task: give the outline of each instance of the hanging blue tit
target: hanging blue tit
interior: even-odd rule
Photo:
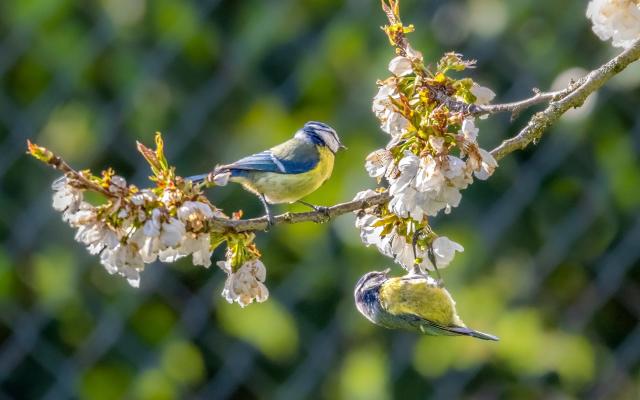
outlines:
[[[410,274],[403,277],[388,277],[389,270],[383,271],[373,271],[362,276],[356,285],[354,295],[357,308],[365,317],[375,324],[391,329],[403,329],[436,336],[444,335],[451,336],[457,335],[470,336],[481,339],[498,341],[497,337],[468,328],[457,314],[454,301],[448,291],[431,278],[422,275]]]
[[[331,176],[334,164],[335,153],[340,149],[344,148],[335,130],[326,124],[320,122],[310,121],[294,134],[293,138],[268,150],[248,156],[230,164],[217,166],[212,173],[188,177],[192,182],[197,183],[207,180],[214,181],[221,177],[241,184],[244,188],[258,196],[264,205],[269,222],[273,224],[272,216],[268,204],[290,203],[299,202],[318,210],[327,210],[300,200],[317,189]]]

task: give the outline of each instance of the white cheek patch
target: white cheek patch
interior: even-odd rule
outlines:
[[[333,153],[335,153],[339,150],[340,146],[340,142],[338,141],[336,133],[332,133],[324,131],[317,131],[320,136],[325,143],[330,149]]]

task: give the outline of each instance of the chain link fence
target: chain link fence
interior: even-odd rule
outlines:
[[[150,172],[134,146],[136,138],[150,143],[154,130],[163,130],[169,158],[183,175],[203,172],[214,165],[283,141],[306,119],[326,120],[337,128],[350,150],[339,156],[333,180],[311,197],[316,204],[328,204],[352,198],[356,188],[373,187],[362,167],[364,157],[385,140],[369,110],[377,78],[383,78],[392,53],[378,27],[385,22],[378,3],[361,0],[294,1],[144,0],[57,1],[32,0],[0,4],[0,398],[149,398],[243,399],[248,398],[553,398],[640,398],[640,129],[638,68],[624,74],[599,93],[595,110],[558,123],[533,149],[506,158],[495,176],[466,190],[460,208],[434,222],[436,228],[464,245],[466,250],[443,275],[463,317],[472,327],[502,336],[497,344],[478,343],[462,338],[423,338],[372,326],[357,313],[352,298],[353,283],[366,271],[391,265],[390,261],[361,245],[350,215],[326,225],[279,227],[257,237],[268,270],[269,302],[241,309],[219,297],[225,275],[214,267],[204,270],[185,264],[148,266],[138,291],[107,272],[73,240],[73,233],[50,208],[52,173],[24,155],[26,138],[50,147],[80,168],[99,170],[110,166],[141,187]],[[589,32],[582,4],[526,1],[506,4],[491,0],[460,2],[406,0],[404,15],[418,29],[412,39],[429,60],[452,48],[480,61],[473,78],[495,89],[501,102],[526,97],[532,87],[548,87],[555,76],[573,66],[595,67],[612,53]],[[237,188],[212,189],[211,200],[229,211],[242,208],[247,216],[260,215],[260,204]],[[527,113],[510,124],[506,115],[481,122],[480,142],[487,149],[525,124]]]

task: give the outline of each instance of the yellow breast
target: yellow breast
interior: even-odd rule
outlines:
[[[268,202],[272,204],[285,203],[292,203],[297,201],[308,195],[318,189],[331,175],[334,164],[334,155],[327,147],[319,147],[319,161],[315,168],[307,172],[298,174],[291,174],[269,173],[262,172],[250,174],[246,177],[241,177],[230,179],[242,184],[245,188],[253,192],[264,194]]]
[[[425,279],[417,279],[397,278],[389,278],[380,288],[380,299],[383,307],[390,313],[394,315],[405,314],[410,314],[415,315],[443,326],[449,326],[453,325],[464,326],[457,314],[455,307],[455,303],[447,290],[429,282]]]

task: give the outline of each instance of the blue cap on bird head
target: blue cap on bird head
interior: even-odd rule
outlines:
[[[369,272],[362,276],[356,284],[354,291],[356,295],[360,292],[374,288],[380,285],[389,278],[390,269],[389,268],[382,271],[373,271]]]
[[[312,141],[316,144],[326,146],[335,154],[340,148],[346,148],[340,141],[339,137],[335,130],[328,125],[321,122],[314,121],[310,121],[305,124],[303,128],[296,132],[295,136],[305,138]]]

